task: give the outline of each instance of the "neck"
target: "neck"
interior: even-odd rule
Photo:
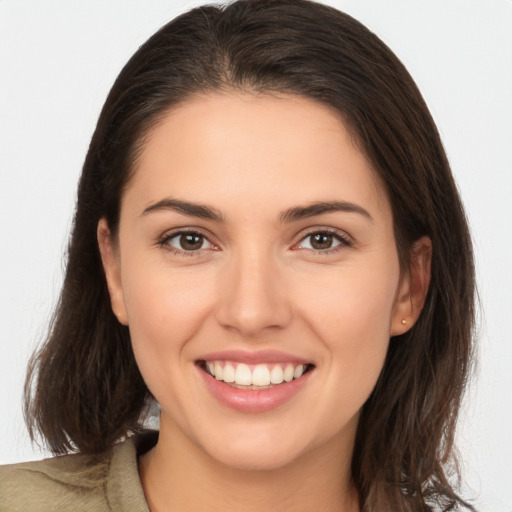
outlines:
[[[233,468],[213,459],[176,428],[165,428],[161,426],[158,444],[140,459],[139,470],[146,498],[151,512],[182,512],[207,509],[211,512],[224,512],[228,510],[242,510],[248,512],[265,510],[269,512],[288,510],[296,512],[359,512],[358,497],[350,477],[351,450],[341,450],[338,442],[325,444],[303,455],[289,464],[279,468],[258,470]]]

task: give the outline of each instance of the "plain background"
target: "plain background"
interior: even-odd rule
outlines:
[[[0,464],[38,458],[45,455],[29,443],[21,413],[21,395],[27,359],[43,336],[60,287],[67,236],[70,227],[77,179],[101,105],[118,72],[137,47],[163,24],[181,11],[204,2],[148,0],[44,0],[0,0],[0,405]],[[481,303],[478,370],[464,407],[458,435],[465,476],[466,496],[475,496],[480,510],[487,512],[512,512],[512,274],[510,270],[512,202],[512,0],[349,0],[327,2],[353,15],[377,33],[402,60],[419,85],[439,127],[468,214],[474,238]]]

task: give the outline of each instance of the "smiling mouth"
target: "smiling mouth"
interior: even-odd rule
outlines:
[[[200,368],[212,377],[233,387],[240,389],[249,389],[258,390],[269,389],[273,387],[299,379],[306,373],[310,371],[314,368],[314,364],[278,363],[272,363],[248,364],[232,361],[216,360],[212,361],[200,360],[198,364]]]

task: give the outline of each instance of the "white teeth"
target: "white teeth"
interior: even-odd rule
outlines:
[[[224,366],[223,373],[223,378],[224,382],[230,383],[235,382],[235,371],[234,367],[230,364],[228,363]]]
[[[285,382],[290,382],[294,379],[300,378],[305,372],[307,365],[300,364],[296,365],[290,363],[286,364],[282,363],[274,364],[273,366],[266,364],[257,364],[251,368],[248,364],[225,361],[206,361],[206,368],[211,375],[217,380],[221,380],[227,383],[234,383],[241,386],[246,386],[267,387],[272,384],[275,385]]]
[[[280,384],[282,383],[284,379],[283,375],[283,371],[280,365],[275,365],[270,373],[270,382],[273,384]]]
[[[216,379],[219,380],[223,380],[223,369],[220,363],[216,362],[214,366],[214,374]]]
[[[298,365],[294,370],[294,378],[298,378],[301,377],[304,372],[304,365]]]
[[[268,386],[271,382],[269,370],[267,366],[263,364],[255,365],[252,375],[252,384],[258,386]]]
[[[294,372],[294,367],[290,364],[288,364],[285,369],[283,375],[283,377],[286,382],[289,382],[293,380]]]
[[[252,385],[252,376],[250,368],[245,364],[242,363],[237,366],[235,373],[235,382],[240,385]]]

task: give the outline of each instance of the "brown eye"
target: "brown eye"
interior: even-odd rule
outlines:
[[[328,249],[332,247],[333,241],[333,235],[325,233],[318,233],[310,236],[310,243],[312,248],[321,250],[324,249]]]
[[[185,250],[196,250],[200,249],[203,243],[203,236],[196,234],[182,234],[179,238],[180,249],[181,248]]]
[[[168,238],[162,242],[179,251],[190,252],[197,252],[204,249],[211,249],[213,246],[206,237],[199,233],[191,232],[181,232],[168,237]]]
[[[326,253],[337,248],[341,248],[344,246],[351,246],[350,241],[341,235],[340,235],[326,231],[320,231],[311,233],[304,237],[297,246],[300,249],[306,249],[320,252],[324,251]]]

